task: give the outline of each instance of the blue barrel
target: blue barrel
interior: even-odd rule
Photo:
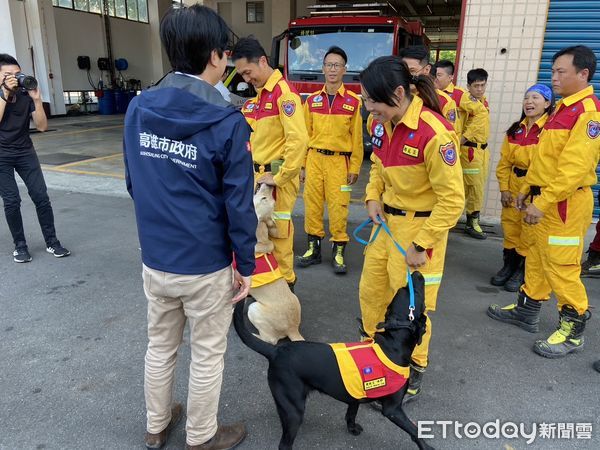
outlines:
[[[99,114],[104,115],[108,115],[115,114],[115,95],[113,90],[106,89],[102,91],[102,96],[98,98],[98,110]]]
[[[130,99],[128,92],[129,91],[117,90],[114,92],[115,98],[115,112],[118,114],[124,114],[127,110]]]

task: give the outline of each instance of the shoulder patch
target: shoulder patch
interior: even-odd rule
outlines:
[[[600,122],[590,120],[587,125],[587,134],[590,139],[596,139],[600,134]]]
[[[455,166],[457,159],[457,154],[455,146],[453,142],[448,143],[440,146],[439,150],[442,158],[445,163],[450,166]]]
[[[381,138],[384,134],[385,130],[383,124],[379,123],[375,126],[375,127],[373,132],[376,137]]]
[[[472,95],[469,96],[470,100],[471,100],[475,102],[479,101],[478,100],[477,98]]]
[[[456,113],[455,109],[451,109],[448,114],[448,117],[447,117],[449,121],[454,123],[456,120]]]
[[[295,113],[296,109],[296,104],[294,100],[287,100],[282,102],[282,107],[283,111],[286,116],[290,117]]]
[[[314,103],[318,103],[323,101],[323,96],[319,94],[320,95],[318,95],[314,97],[313,96],[312,102]]]

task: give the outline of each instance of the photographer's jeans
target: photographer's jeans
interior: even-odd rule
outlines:
[[[189,321],[191,356],[188,388],[186,433],[188,445],[200,445],[211,439],[217,431],[217,416],[224,366],[224,355],[227,344],[227,334],[232,317],[233,273],[231,266],[206,275],[179,275],[155,270],[143,265],[144,290],[148,301],[148,345],[145,360],[145,383],[144,387],[147,412],[147,431],[154,434],[159,433],[167,427],[171,418],[171,409],[177,352],[182,342],[185,325]]]
[[[46,246],[53,244],[56,240],[53,211],[51,205],[41,167],[35,151],[31,149],[18,155],[0,156],[0,195],[3,200],[6,219],[15,244],[26,241],[20,209],[21,200],[15,177],[15,172],[19,175],[26,185],[30,197],[35,205],[38,218]]]

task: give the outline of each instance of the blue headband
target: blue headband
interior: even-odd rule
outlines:
[[[536,92],[543,96],[546,100],[551,101],[552,101],[553,97],[553,94],[551,89],[547,86],[543,84],[536,84],[532,86],[525,92],[527,93],[532,92],[530,91]]]

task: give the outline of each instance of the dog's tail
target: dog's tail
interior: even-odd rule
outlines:
[[[239,301],[235,307],[233,321],[235,330],[245,345],[270,360],[274,357],[276,347],[273,345],[258,338],[247,329],[244,322],[244,301]]]

